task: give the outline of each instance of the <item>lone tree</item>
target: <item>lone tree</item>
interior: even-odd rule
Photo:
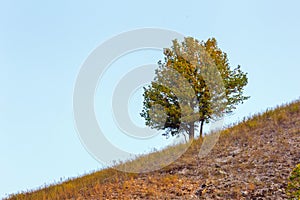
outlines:
[[[190,140],[194,138],[194,132],[195,128],[199,127],[200,137],[203,137],[203,125],[224,115],[232,112],[240,102],[241,104],[250,97],[243,95],[243,91],[248,82],[247,73],[242,72],[240,66],[231,69],[226,53],[217,46],[217,42],[215,38],[208,39],[206,42],[187,37],[180,43],[176,40],[173,41],[173,45],[169,48],[164,49],[164,61],[158,61],[158,68],[155,72],[155,78],[148,87],[144,87],[144,97],[143,108],[141,115],[145,120],[146,125],[152,128],[166,131],[162,134],[167,137],[182,134],[187,134]]]

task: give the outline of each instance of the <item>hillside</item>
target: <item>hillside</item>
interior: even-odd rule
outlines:
[[[296,102],[273,109],[246,119],[242,122],[223,131],[217,144],[207,157],[198,159],[198,154],[201,143],[199,139],[194,142],[188,151],[174,163],[158,171],[138,174],[120,172],[113,169],[107,169],[82,177],[35,191],[9,196],[9,200],[36,199],[129,199],[278,199],[288,199],[286,189],[289,176],[292,170],[300,161],[300,100]]]

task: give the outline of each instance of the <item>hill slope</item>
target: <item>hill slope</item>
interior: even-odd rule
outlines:
[[[198,154],[201,143],[199,139],[195,141],[187,152],[172,164],[158,171],[147,173],[136,174],[119,172],[113,169],[106,169],[89,175],[35,191],[10,196],[10,200],[31,199],[279,199],[287,199],[286,188],[290,173],[296,164],[300,163],[300,101],[288,104],[255,116],[223,131],[217,144],[207,157],[199,159]]]

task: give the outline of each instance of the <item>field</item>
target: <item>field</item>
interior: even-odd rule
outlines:
[[[200,139],[194,140],[190,147],[177,161],[154,172],[142,173],[125,173],[112,168],[106,169],[54,185],[43,187],[36,191],[29,191],[18,194],[10,195],[7,199],[13,200],[54,199],[128,199],[279,199],[296,198],[298,181],[292,188],[290,176],[293,170],[300,161],[300,100],[281,106],[250,117],[237,124],[221,131],[220,137],[214,148],[206,157],[199,158],[199,150],[204,140]],[[116,165],[116,168],[131,170],[147,171],[143,163],[148,162],[149,166],[154,165],[157,158],[172,158],[177,151],[187,147],[183,144],[170,147],[162,151],[139,157],[137,159]]]

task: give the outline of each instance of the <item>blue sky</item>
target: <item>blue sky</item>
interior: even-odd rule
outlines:
[[[278,1],[265,0],[191,1],[139,1],[53,1],[49,2],[33,1],[0,1],[0,148],[0,198],[6,194],[34,188],[58,180],[62,177],[73,177],[103,167],[90,156],[81,144],[76,132],[73,119],[72,98],[75,80],[82,64],[89,54],[100,44],[113,36],[122,32],[145,27],[153,27],[170,29],[203,40],[212,37],[216,38],[221,49],[228,53],[229,59],[233,66],[240,64],[249,75],[249,84],[246,89],[246,94],[251,96],[250,100],[238,108],[233,116],[227,119],[230,123],[243,117],[298,98],[300,81],[299,76],[300,16],[299,11],[300,3],[296,0]]]

